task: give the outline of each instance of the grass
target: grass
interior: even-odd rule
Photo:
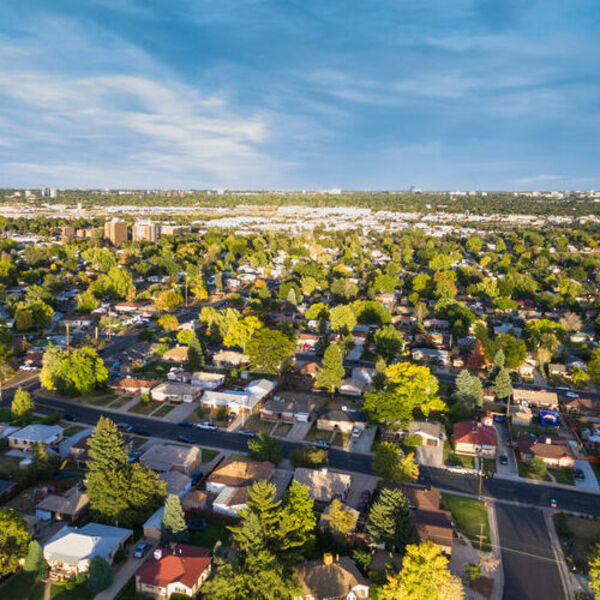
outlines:
[[[558,437],[558,428],[544,427],[540,425],[533,424],[528,426],[512,426],[511,429],[512,437],[513,441],[516,441],[521,433],[531,433],[537,436],[552,437]]]
[[[258,415],[253,415],[249,418],[248,418],[242,428],[260,433],[270,434],[274,424],[271,422],[262,421]]]
[[[114,402],[110,404],[110,408],[113,409],[118,409],[120,408],[129,402],[132,398],[129,396],[120,396],[116,398]]]
[[[496,472],[497,467],[496,460],[494,459],[488,459],[484,458],[479,460],[480,464],[480,465],[484,471],[491,472]]]
[[[207,463],[214,459],[220,452],[220,451],[211,449],[201,448],[201,451],[202,463]]]
[[[19,464],[22,459],[17,457],[8,456],[4,454],[0,455],[0,477],[5,477],[10,474],[14,474],[19,471]]]
[[[332,446],[340,447],[343,448],[347,448],[350,440],[350,434],[342,433],[340,432],[336,432],[332,441]]]
[[[482,551],[491,551],[491,546],[490,533],[487,508],[483,502],[475,499],[449,494],[442,494],[442,498],[441,507],[451,511],[453,523],[457,531],[463,534],[473,543],[475,547],[479,547],[479,535],[483,533]]]
[[[288,434],[292,427],[292,425],[290,424],[284,423],[280,423],[277,427],[273,433],[273,435],[279,436],[280,437],[284,437]]]
[[[36,583],[32,578],[22,573],[16,575],[4,585],[0,587],[0,597],[4,600],[43,600],[44,584],[40,582]]]
[[[448,466],[453,466],[466,468],[470,469],[474,468],[474,456],[456,454],[453,450],[450,443],[444,443],[443,454],[444,464]]]
[[[315,422],[309,431],[306,435],[304,439],[307,441],[315,441],[319,440],[328,441],[331,439],[333,431],[326,431],[317,429]]]
[[[172,405],[167,404],[163,404],[153,413],[152,414],[153,417],[163,417],[173,410],[175,407]]]
[[[74,425],[69,425],[64,429],[63,433],[63,437],[66,438],[74,435],[88,428],[86,426]]]
[[[50,597],[53,600],[92,600],[93,596],[88,591],[84,583],[83,585],[79,585],[72,589],[67,589],[63,584],[54,584],[51,586]]]
[[[135,580],[133,576],[126,584],[122,589],[118,595],[116,596],[116,600],[148,600],[149,597],[147,595],[136,593]]]
[[[548,473],[552,475],[555,479],[557,484],[558,483],[569,485],[575,485],[575,482],[573,474],[572,469],[568,468],[549,468]]]
[[[149,415],[154,409],[155,411],[157,407],[156,403],[150,402],[145,402],[141,400],[126,412],[145,415]]]
[[[595,544],[600,543],[600,521],[590,519],[582,517],[571,516],[564,513],[559,513],[554,516],[554,521],[568,565],[577,572],[582,574],[586,574]]]
[[[541,476],[535,473],[532,473],[529,468],[528,463],[522,462],[518,462],[518,473],[520,477],[531,479],[539,481],[549,481],[550,479],[547,474],[545,476]]]
[[[111,393],[103,393],[101,394],[93,394],[79,397],[80,401],[85,404],[91,404],[95,406],[102,406],[104,407],[112,403],[116,398],[115,394]]]
[[[171,363],[164,361],[159,360],[149,364],[145,366],[140,370],[135,372],[136,377],[152,379],[157,379],[161,380],[165,378],[171,367],[177,366]]]
[[[219,523],[207,522],[207,526],[204,530],[192,532],[190,534],[190,542],[194,545],[203,547],[212,550],[217,541],[221,541],[225,544],[229,537],[230,533],[226,526]]]

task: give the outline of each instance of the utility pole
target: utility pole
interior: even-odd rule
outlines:
[[[67,353],[70,353],[70,324],[68,320],[66,323],[66,341]]]
[[[98,343],[99,330],[97,325],[95,328],[95,339],[96,345],[97,347]]]
[[[483,540],[485,536],[483,534],[483,523],[481,523],[480,526],[480,534],[477,536],[479,540],[479,551],[481,554],[482,550],[482,546]]]
[[[187,309],[188,305],[188,278],[186,273],[185,284],[185,306]]]

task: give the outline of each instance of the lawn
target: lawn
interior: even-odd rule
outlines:
[[[220,451],[211,449],[201,448],[201,451],[202,463],[207,463],[214,459],[220,452]]]
[[[66,426],[63,432],[63,437],[66,438],[74,435],[88,428],[89,427],[77,425],[69,425],[67,426]]]
[[[315,441],[320,440],[328,442],[332,436],[333,431],[326,431],[320,430],[316,428],[316,421],[306,435],[304,439],[307,441]]]
[[[291,430],[292,426],[291,424],[284,423],[280,423],[275,430],[273,434],[274,435],[281,437],[286,437],[290,430]]]
[[[549,468],[548,473],[552,475],[557,483],[569,485],[575,485],[575,482],[573,474],[572,469],[568,468]]]
[[[163,404],[153,413],[152,414],[153,417],[163,417],[173,410],[175,408],[173,405],[167,404]]]
[[[543,477],[536,474],[530,472],[527,463],[523,462],[518,462],[518,473],[520,477],[541,481],[549,481],[550,479],[547,474]]]
[[[137,593],[135,589],[135,578],[132,577],[122,589],[118,595],[116,596],[116,600],[148,600],[149,596],[142,594]]]
[[[262,421],[258,415],[253,415],[249,418],[248,418],[242,428],[260,433],[270,434],[271,430],[274,428],[274,423]]]
[[[170,369],[174,365],[165,361],[160,361],[160,360],[149,364],[144,367],[140,370],[135,372],[135,376],[138,377],[153,379],[163,380],[166,376]]]
[[[497,468],[496,460],[492,459],[480,459],[480,465],[483,471],[492,472],[496,472]]]
[[[36,584],[31,578],[22,573],[15,576],[0,588],[0,597],[4,600],[42,600],[44,588],[44,584],[40,582]]]
[[[451,511],[453,523],[457,531],[463,534],[472,542],[475,547],[479,547],[479,535],[483,532],[484,537],[482,547],[482,551],[491,551],[491,545],[487,508],[484,503],[475,499],[449,494],[442,494],[442,498],[441,507]]]
[[[51,587],[50,599],[55,600],[92,600],[93,595],[89,593],[84,584],[68,590],[64,585],[58,584],[53,584]]]
[[[457,454],[453,451],[450,443],[445,443],[443,451],[444,464],[448,466],[462,467],[470,469],[474,469],[474,456],[462,455]]]
[[[114,402],[110,404],[110,408],[113,409],[118,409],[125,405],[126,404],[131,401],[132,398],[129,396],[120,396],[116,398]]]
[[[111,393],[105,393],[99,394],[97,393],[84,396],[80,396],[78,399],[81,403],[86,404],[91,404],[95,406],[104,406],[104,407],[113,402],[116,398],[115,394]]]
[[[350,440],[350,434],[345,434],[338,432],[336,432],[334,437],[332,441],[332,446],[334,446],[343,448],[347,448]]]
[[[586,574],[591,554],[595,544],[600,543],[600,522],[598,521],[581,517],[571,516],[562,513],[554,515],[554,520],[557,532],[560,538],[567,564],[578,573]]]
[[[145,415],[149,415],[151,412],[157,408],[157,404],[152,402],[145,402],[140,400],[137,404],[130,408],[127,412],[132,413]]]
[[[229,537],[230,533],[226,526],[219,523],[207,522],[207,527],[201,531],[190,532],[190,542],[194,545],[203,547],[212,550],[219,539],[224,543],[226,543]]]
[[[0,477],[4,478],[8,475],[17,473],[19,470],[19,464],[22,459],[17,457],[8,456],[0,453]]]

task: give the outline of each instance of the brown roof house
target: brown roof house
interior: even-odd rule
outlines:
[[[188,346],[176,346],[169,349],[163,354],[161,358],[166,361],[173,362],[182,363],[187,361],[188,353]]]
[[[343,556],[334,561],[332,554],[325,554],[322,561],[305,562],[293,567],[294,572],[300,583],[302,592],[294,596],[294,600],[361,600],[369,598],[369,584],[360,573],[351,558]]]
[[[527,461],[535,457],[541,458],[545,464],[551,467],[575,467],[575,458],[570,444],[567,439],[549,437],[537,438],[523,433],[519,438],[517,444],[521,460]]]
[[[460,454],[475,455],[488,458],[495,458],[497,449],[497,433],[495,427],[491,424],[486,424],[474,420],[472,421],[464,421],[455,423],[454,428],[454,433],[455,453]]]
[[[280,421],[284,423],[304,422],[308,422],[316,406],[316,402],[309,399],[282,399],[277,396],[266,401],[260,409],[260,416],[262,420],[274,422]]]
[[[199,469],[201,463],[201,450],[196,446],[183,446],[168,444],[155,444],[145,451],[140,458],[140,463],[158,472],[166,472],[172,470],[176,470],[188,475]]]
[[[79,487],[75,486],[68,490],[62,495],[50,494],[40,502],[36,506],[35,514],[38,519],[50,521],[51,520],[73,522],[77,521],[89,508],[89,498]]]
[[[317,501],[328,504],[335,498],[343,502],[346,498],[351,486],[352,478],[349,474],[331,472],[328,468],[324,467],[318,470],[300,467],[295,469],[294,474],[294,480],[306,486],[310,497]]]
[[[559,405],[557,393],[551,392],[537,390],[518,389],[514,389],[513,394],[514,402],[517,404],[521,404],[527,406],[531,406],[551,410],[557,410]]]
[[[131,377],[124,377],[111,386],[116,392],[131,394],[149,394],[151,389],[161,382],[158,380],[150,380]]]
[[[357,410],[345,410],[343,406],[341,409],[333,408],[325,408],[319,412],[316,424],[317,429],[327,431],[338,431],[342,433],[350,434],[355,427],[358,427],[364,431],[367,426],[367,418],[364,412]]]

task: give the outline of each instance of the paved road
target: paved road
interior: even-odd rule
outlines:
[[[566,600],[557,564],[555,560],[542,512],[534,509],[517,507],[504,504],[496,504],[496,510],[504,574],[504,585],[503,600]]]

